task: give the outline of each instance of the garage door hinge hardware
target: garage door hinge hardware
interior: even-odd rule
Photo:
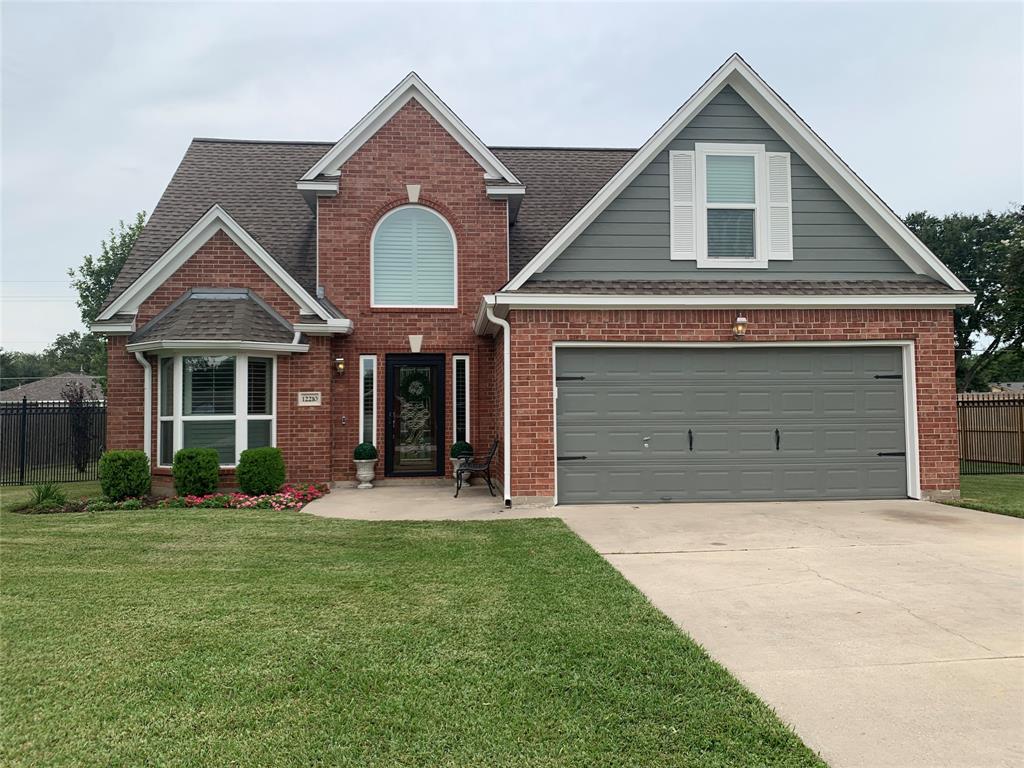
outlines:
[[[557,461],[571,461],[586,460],[588,456],[582,455],[576,456],[561,456],[557,457]]]
[[[879,374],[874,376],[875,379],[884,379],[903,380],[903,375],[901,374]]]
[[[906,452],[900,451],[902,452],[878,452],[877,455],[881,456],[906,457]]]
[[[587,377],[581,376],[556,376],[555,381],[583,381]]]

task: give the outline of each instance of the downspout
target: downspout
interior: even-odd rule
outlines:
[[[151,366],[146,358],[144,353],[136,351],[134,356],[144,370],[144,450],[147,457],[151,460],[151,450],[152,428],[151,422],[152,386]]]
[[[510,509],[512,505],[510,488],[511,480],[511,430],[510,369],[510,324],[505,320],[494,315],[492,304],[486,304],[486,315],[489,321],[502,328],[503,344],[503,480],[504,506]]]

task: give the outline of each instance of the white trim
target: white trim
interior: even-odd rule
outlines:
[[[967,291],[966,286],[942,263],[835,153],[753,70],[738,54],[733,54],[680,108],[506,286],[506,290],[517,290],[533,275],[544,270],[647,166],[658,154],[666,149],[673,138],[725,85],[731,85],[750,105],[825,182],[917,273],[930,275],[958,291]]]
[[[302,177],[303,181],[311,180],[323,174],[336,175],[347,160],[403,107],[414,98],[476,161],[482,168],[487,179],[503,179],[512,184],[518,184],[519,180],[434,92],[423,81],[415,72],[411,72],[393,89],[308,170]]]
[[[126,345],[126,350],[130,352],[136,352],[158,350],[173,350],[185,353],[189,352],[206,353],[213,351],[245,351],[290,353],[295,352],[307,352],[309,348],[308,344],[245,341],[235,340],[155,340],[134,343]]]
[[[458,261],[458,242],[454,229],[445,217],[435,210],[425,205],[408,203],[390,210],[378,219],[371,233],[370,244],[370,294],[371,308],[445,309],[452,309],[458,307],[459,266]],[[453,245],[453,304],[376,304],[375,299],[375,241],[378,230],[385,220],[396,213],[409,208],[416,208],[427,211],[435,216],[447,226]]]
[[[716,268],[755,269],[768,267],[767,200],[767,170],[764,144],[728,144],[697,142],[695,146],[695,204],[696,260],[698,268]],[[727,209],[750,210],[754,211],[754,257],[750,259],[712,258],[708,256],[707,227],[707,214],[709,207],[715,209]],[[709,206],[707,199],[707,159],[708,155],[752,157],[754,161],[754,204],[714,203]]]
[[[126,322],[112,321],[95,321],[89,324],[89,331],[93,333],[115,334],[126,333],[133,333],[136,329],[136,324],[134,316],[131,321]]]
[[[471,393],[470,370],[470,356],[465,354],[457,354],[452,356],[452,442],[457,442],[457,397],[458,393],[456,367],[459,362],[465,362],[465,442],[471,442],[470,433],[470,399]]]
[[[323,323],[295,323],[291,326],[296,332],[314,335],[345,334],[351,333],[353,329],[352,321],[346,318],[342,319],[336,318]]]
[[[915,342],[911,340],[861,340],[855,341],[716,342],[605,342],[583,341],[557,341],[552,343],[552,387],[557,367],[557,350],[561,348],[599,347],[620,348],[754,348],[762,347],[791,348],[880,347],[898,347],[902,350],[906,465],[907,469],[906,484],[907,497],[921,499],[920,468],[916,395]],[[554,504],[558,505],[557,430],[557,404],[553,399],[555,450],[551,457],[554,475]],[[557,396],[557,388],[553,394]]]
[[[511,327],[507,321],[495,315],[491,304],[486,303],[486,296],[484,306],[487,319],[494,324],[502,329],[503,355],[502,385],[503,397],[503,487],[504,504],[507,509],[512,506],[511,487],[512,444],[511,427]]]
[[[330,314],[285,270],[275,261],[272,256],[222,208],[215,204],[173,245],[102,312],[98,320],[106,320],[121,312],[136,311],[143,302],[213,236],[219,231],[223,231],[298,304],[300,308],[325,320],[332,319]]]
[[[365,427],[364,400],[366,392],[365,393],[363,370],[364,361],[372,361],[373,368],[372,419],[372,445],[377,446],[377,406],[378,394],[377,355],[359,355],[359,362],[359,443],[363,442]]]
[[[142,352],[136,352],[135,357],[144,370],[144,450],[148,460],[152,463],[152,384],[152,367]]]
[[[523,185],[515,186],[486,186],[486,194],[490,197],[500,199],[512,196],[521,196],[526,194],[526,187]]]
[[[338,180],[328,181],[317,181],[301,180],[296,182],[296,186],[299,191],[310,191],[317,192],[318,196],[336,194],[338,191]]]
[[[493,297],[497,305],[506,307],[608,309],[720,308],[724,307],[828,309],[839,308],[949,308],[973,303],[973,294],[912,294],[858,295],[746,295],[740,294],[706,295],[607,295],[543,294],[504,292]],[[483,297],[485,305],[489,297]]]

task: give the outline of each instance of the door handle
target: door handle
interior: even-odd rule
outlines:
[[[776,428],[774,431],[775,441],[775,449],[778,451],[780,448],[780,430]]]
[[[690,451],[694,450],[693,449],[693,433],[692,429],[688,429],[688,446]]]

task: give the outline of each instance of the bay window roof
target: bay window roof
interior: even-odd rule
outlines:
[[[256,294],[247,289],[195,288],[188,291],[130,336],[128,345],[166,340],[194,341],[231,340],[235,341],[289,344],[294,341],[295,333],[291,324]]]

